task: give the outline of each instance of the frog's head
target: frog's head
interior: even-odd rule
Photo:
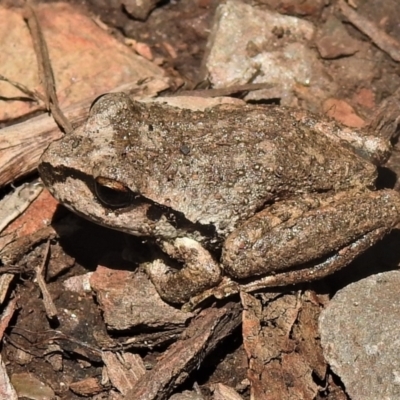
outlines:
[[[152,205],[120,181],[105,176],[95,176],[89,171],[76,165],[70,167],[66,164],[57,164],[56,159],[51,156],[53,150],[57,151],[57,146],[55,142],[43,155],[39,167],[41,177],[45,185],[53,196],[68,209],[89,220],[98,224],[139,236],[146,236],[151,235],[154,223],[151,218],[150,212]]]
[[[134,175],[129,164],[123,167],[126,147],[125,135],[121,135],[121,126],[127,129],[134,129],[128,123],[128,113],[132,118],[136,105],[125,94],[114,94],[101,97],[92,107],[90,115],[86,123],[58,141],[51,143],[41,158],[39,168],[42,180],[53,196],[69,209],[97,223],[134,234],[141,235],[147,235],[155,223],[148,215],[148,211],[153,206],[140,195],[134,177],[140,174]]]

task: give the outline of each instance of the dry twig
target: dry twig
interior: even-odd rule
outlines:
[[[147,372],[128,393],[126,399],[145,400],[160,400],[167,399],[173,390],[186,379],[189,375],[218,344],[238,327],[241,321],[241,307],[236,303],[229,303],[222,308],[211,308],[203,310],[191,323],[184,334],[184,338],[173,344],[164,354],[162,359],[156,364],[152,370]]]
[[[41,83],[44,89],[45,95],[44,101],[48,110],[52,113],[53,117],[59,126],[63,129],[65,133],[70,133],[73,129],[70,122],[63,113],[60,108],[56,92],[54,75],[52,69],[47,46],[36,15],[29,3],[25,7],[25,17],[32,37],[35,53],[37,58],[39,75]]]
[[[373,23],[359,14],[349,6],[342,0],[339,0],[339,7],[342,13],[349,21],[352,24],[358,29],[370,38],[379,48],[385,52],[395,61],[400,62],[400,43],[392,37],[380,29]]]
[[[54,319],[57,315],[57,310],[51,297],[44,279],[43,272],[48,260],[50,253],[50,242],[48,239],[45,249],[41,265],[37,267],[35,271],[36,273],[36,278],[43,297],[44,306],[46,311],[46,313],[49,319]]]

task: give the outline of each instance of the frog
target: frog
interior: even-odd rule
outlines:
[[[276,105],[226,104],[195,111],[160,103],[144,103],[133,100],[125,93],[104,94],[92,104],[87,121],[71,133],[50,144],[40,159],[39,170],[43,182],[53,196],[70,210],[95,223],[152,241],[161,249],[161,254],[145,264],[146,271],[161,297],[170,304],[181,304],[204,298],[204,293],[211,293],[223,297],[240,290],[253,291],[272,286],[287,286],[322,278],[346,266],[395,227],[400,219],[400,195],[392,189],[376,190],[377,164],[390,154],[389,140],[358,132],[360,140],[344,141],[341,134],[348,138],[350,130],[322,116],[303,110]],[[382,155],[373,159],[354,142],[374,143]]]

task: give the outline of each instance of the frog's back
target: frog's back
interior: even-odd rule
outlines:
[[[130,169],[127,173],[134,178],[136,189],[144,196],[181,212],[191,221],[215,225],[218,231],[230,230],[239,222],[247,218],[265,205],[279,199],[292,197],[300,193],[339,190],[349,187],[373,185],[376,172],[372,165],[313,130],[313,120],[308,124],[298,122],[295,111],[279,107],[223,105],[201,112],[196,112],[160,105],[140,106],[141,119],[134,122],[129,135],[125,134],[119,139],[120,147],[124,149]]]

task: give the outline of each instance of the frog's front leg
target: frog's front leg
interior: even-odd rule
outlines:
[[[181,304],[189,300],[191,297],[217,285],[221,279],[221,270],[218,264],[207,250],[203,248],[201,244],[192,239],[184,237],[175,239],[172,243],[164,241],[161,245],[162,249],[172,258],[183,262],[184,266],[181,270],[176,270],[167,266],[162,259],[157,259],[146,265],[147,272],[161,297],[168,302]]]
[[[291,284],[320,278],[348,264],[358,255],[374,244],[396,225],[400,219],[400,196],[397,192],[386,190],[373,192],[352,190],[331,195],[318,195],[308,196],[274,205],[262,211],[247,221],[227,238],[224,246],[222,258],[223,268],[230,276],[239,279],[264,275],[257,285],[251,283],[243,286],[243,290],[253,290],[261,287]]]

